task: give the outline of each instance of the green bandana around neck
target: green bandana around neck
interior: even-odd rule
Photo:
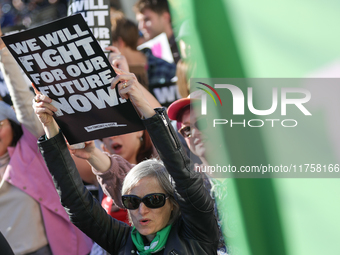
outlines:
[[[158,252],[159,251],[164,248],[164,247],[166,243],[171,229],[171,225],[170,225],[157,232],[156,236],[155,236],[150,245],[151,246],[145,246],[144,244],[142,235],[139,233],[135,227],[133,227],[131,234],[131,236],[132,240],[138,251],[140,255],[147,255]]]

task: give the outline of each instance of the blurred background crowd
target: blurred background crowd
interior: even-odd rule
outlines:
[[[22,29],[30,27],[54,20],[58,18],[66,16],[67,10],[67,0],[36,0],[32,1],[26,0],[2,0],[1,3],[0,16],[1,14],[1,26],[5,32],[7,27],[16,27],[14,28]]]

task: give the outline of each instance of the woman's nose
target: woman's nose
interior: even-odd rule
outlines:
[[[146,206],[145,205],[143,202],[141,202],[138,209],[139,213],[142,215],[146,214],[149,210],[150,209]]]

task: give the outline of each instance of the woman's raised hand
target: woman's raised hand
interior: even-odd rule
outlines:
[[[114,69],[117,75],[112,81],[111,85],[111,89],[114,89],[117,85],[120,96],[124,99],[129,99],[142,116],[142,117],[149,118],[153,116],[155,112],[142,92],[142,85],[138,81],[135,75],[132,73],[127,72],[114,67]]]
[[[43,126],[47,137],[50,138],[58,134],[59,130],[59,128],[53,117],[54,114],[58,109],[51,104],[52,103],[52,99],[51,99],[47,96],[46,96],[35,90],[36,95],[35,96],[33,100],[33,107],[36,114]]]
[[[47,96],[43,95],[35,89],[36,96],[33,101],[33,107],[35,112],[43,126],[46,134],[47,138],[51,138],[59,133],[59,128],[56,122],[53,117],[54,114],[58,109],[51,104],[52,100]],[[108,170],[110,166],[111,162],[107,155],[103,153],[97,148],[95,146],[94,141],[85,142],[85,148],[81,149],[72,149],[69,147],[70,152],[77,157],[87,160],[93,166],[99,171],[104,172]]]
[[[81,149],[73,149],[69,147],[70,152],[77,157],[80,158],[88,160],[92,157],[93,152],[97,149],[94,141],[86,141],[88,142],[83,142],[85,143],[85,147]]]
[[[109,61],[111,64],[113,66],[124,71],[129,72],[129,67],[126,59],[124,55],[121,54],[117,47],[111,45],[111,46],[106,47],[105,49],[110,51],[109,57]]]

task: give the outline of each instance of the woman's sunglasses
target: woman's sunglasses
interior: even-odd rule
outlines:
[[[137,196],[133,195],[124,195],[122,196],[122,200],[123,204],[126,209],[133,210],[138,209],[141,202],[143,202],[146,207],[154,209],[164,206],[165,203],[168,196],[162,193],[151,193],[153,194],[148,194],[141,198]]]

